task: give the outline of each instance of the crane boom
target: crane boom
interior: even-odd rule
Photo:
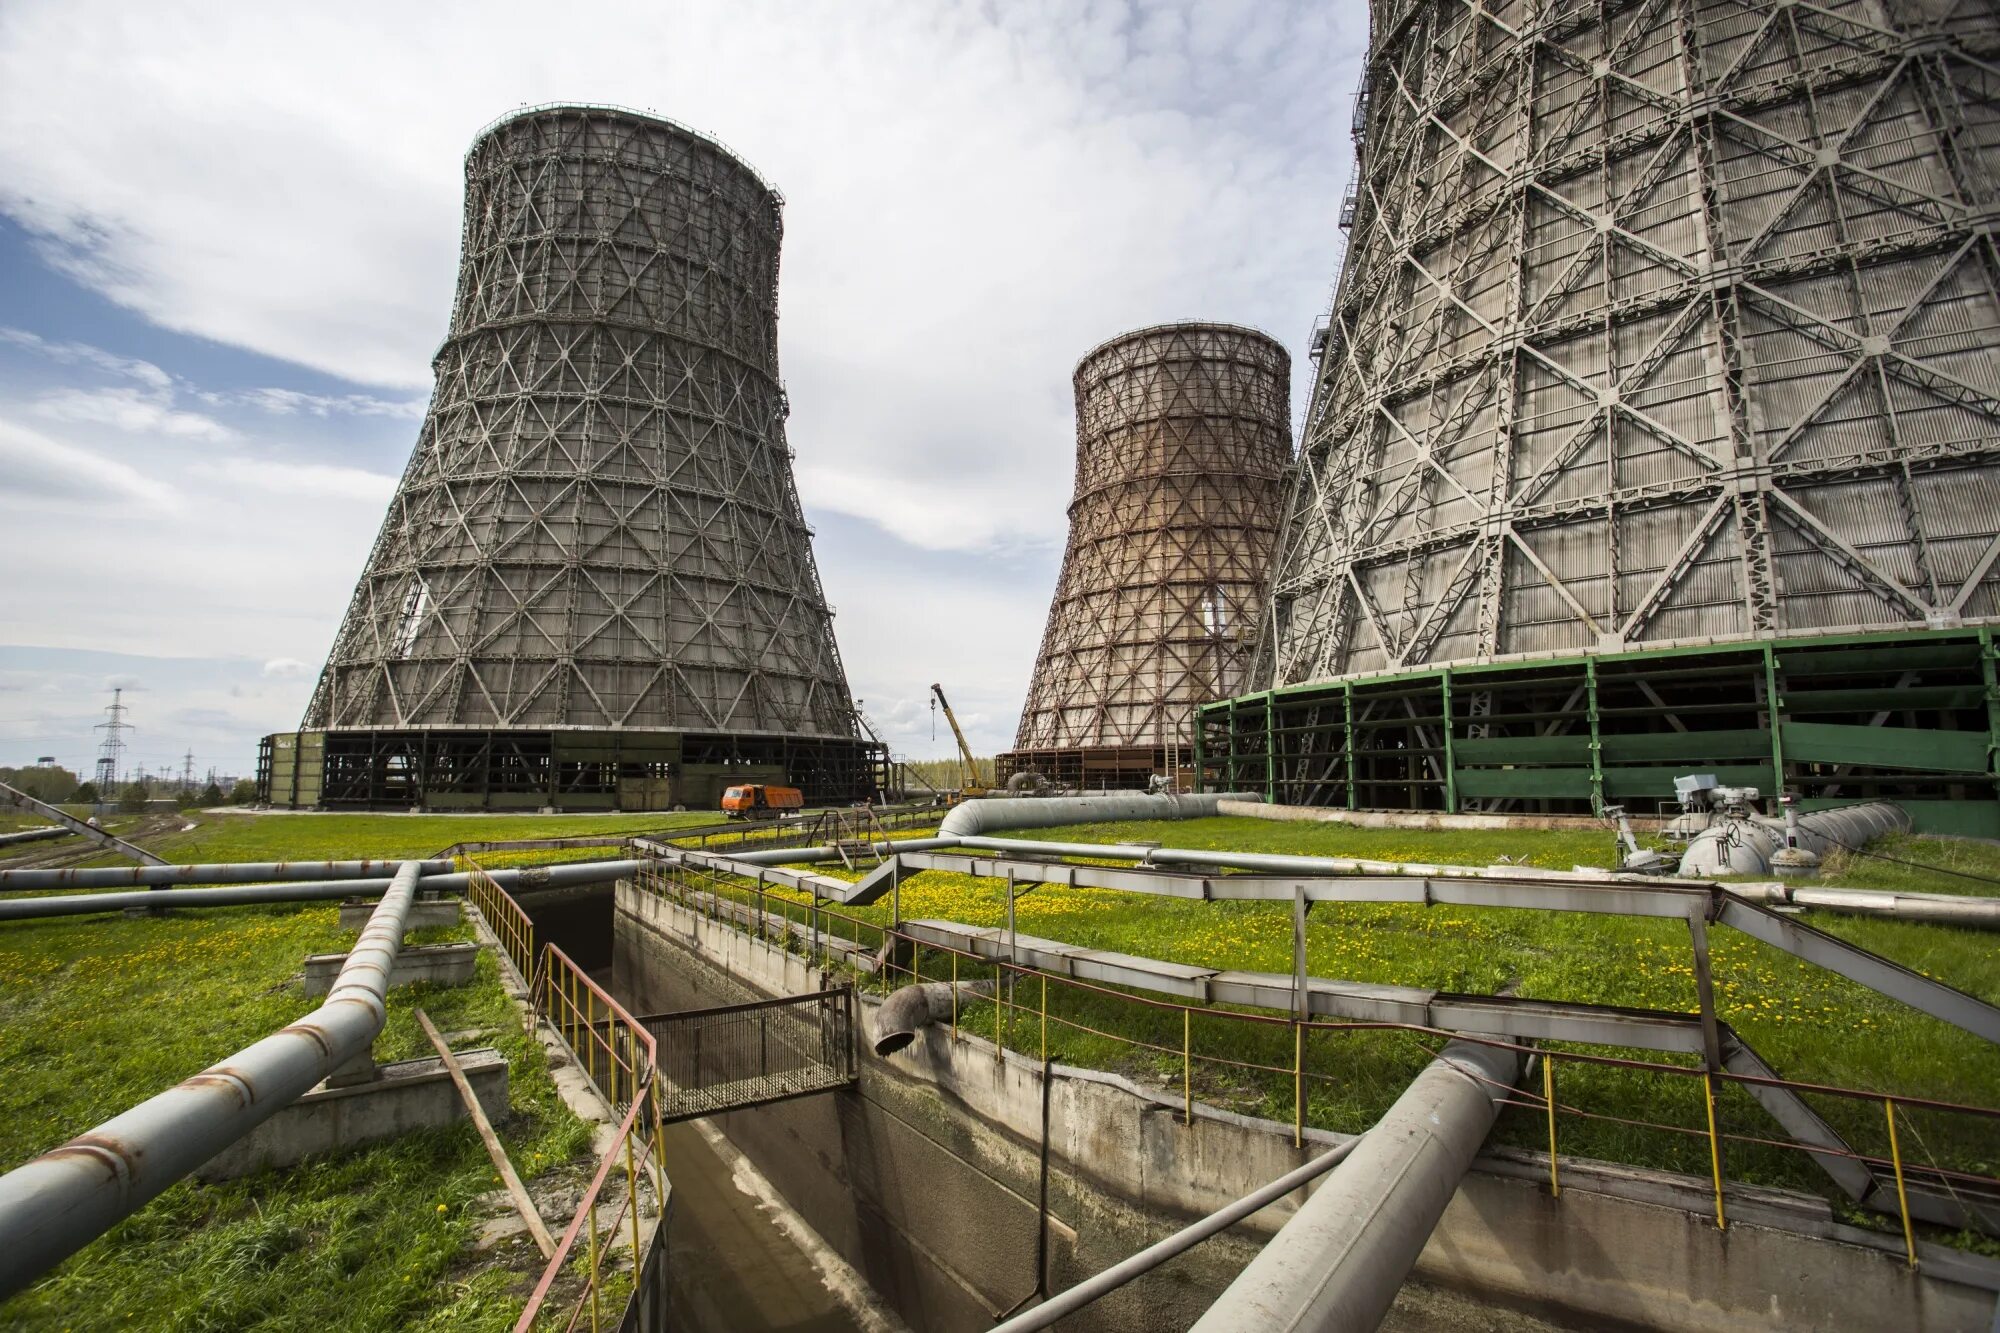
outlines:
[[[940,685],[934,682],[930,688],[952,731],[957,743],[966,775],[963,788],[969,792],[981,789],[981,779],[975,757]]]

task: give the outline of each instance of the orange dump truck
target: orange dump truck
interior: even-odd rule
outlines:
[[[804,804],[802,791],[792,787],[755,784],[731,786],[724,791],[721,804],[729,819],[774,819],[786,812],[800,810]]]

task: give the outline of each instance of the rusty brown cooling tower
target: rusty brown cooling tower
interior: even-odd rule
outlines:
[[[1077,462],[1068,544],[1013,752],[1000,756],[1000,777],[1031,771],[1081,789],[1143,787],[1156,772],[1178,780],[1189,761],[1194,706],[1243,689],[1281,511],[1283,478],[1291,455],[1287,352],[1266,334],[1237,326],[1189,322],[1140,329],[1112,339],[1085,356],[1076,368]]]

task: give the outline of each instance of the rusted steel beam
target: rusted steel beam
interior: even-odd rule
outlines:
[[[438,1054],[483,1141],[488,1154],[544,1259],[553,1258],[556,1246],[540,1215],[455,1056],[425,1011],[419,1007],[415,1015],[423,1031]]]

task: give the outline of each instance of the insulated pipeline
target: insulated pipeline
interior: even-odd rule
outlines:
[[[146,908],[234,906],[378,896],[387,892],[394,881],[385,879],[360,879],[218,888],[155,889],[120,892],[82,893],[47,897],[0,899],[0,921],[48,918]],[[634,875],[646,862],[637,859],[570,863],[541,867],[485,872],[501,889],[516,892],[600,883]],[[419,884],[425,893],[463,893],[473,877],[467,873],[423,876]]]
[[[1307,1184],[1348,1158],[1364,1140],[1356,1137],[1201,1220],[996,1327],[991,1333],[1026,1333],[1049,1326]]]
[[[356,878],[379,878],[385,881],[406,862],[373,860],[201,864],[81,868],[0,870],[0,892],[11,891],[186,884],[190,885],[304,881]],[[421,873],[427,875],[452,871],[454,866],[450,859],[434,859],[417,862]]]
[[[14,833],[0,834],[0,847],[3,847],[73,836],[71,830],[52,826],[43,828],[31,829]]]
[[[321,1007],[191,1078],[0,1177],[0,1301],[11,1296],[308,1091],[330,1073],[368,1050],[384,1024],[386,982],[398,953],[420,879],[416,863],[406,863],[393,878]]]
[[[1378,1327],[1494,1123],[1501,1099],[1521,1072],[1517,1051],[1453,1041],[1413,1082],[1343,1164],[1245,1268],[1196,1324],[1193,1333],[1232,1333],[1252,1329],[1274,1333],[1318,1333],[1325,1330],[1368,1330]]]

